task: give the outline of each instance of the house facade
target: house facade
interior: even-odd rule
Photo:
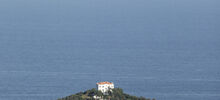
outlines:
[[[114,85],[113,82],[99,82],[95,85],[97,85],[97,90],[101,91],[102,93],[106,94],[109,90],[114,89]]]

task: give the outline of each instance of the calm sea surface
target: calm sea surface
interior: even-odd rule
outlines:
[[[58,98],[96,87],[96,82],[103,81],[110,81],[114,82],[116,87],[124,88],[124,92],[134,95],[155,98],[158,100],[220,100],[220,11],[219,0],[0,0],[0,100],[55,100]]]

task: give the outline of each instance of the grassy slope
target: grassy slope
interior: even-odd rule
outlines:
[[[103,99],[110,100],[151,100],[151,99],[145,99],[147,98],[142,97],[138,97],[129,95],[130,94],[125,94],[122,89],[118,88],[116,88],[112,90],[114,92],[110,92],[109,90],[109,95],[104,95],[99,91],[98,91],[95,89],[91,89],[84,92],[80,92],[73,95],[68,96],[63,98],[57,99],[60,100],[96,100],[92,97],[95,95],[102,97]],[[152,100],[154,100],[156,99],[152,99]]]

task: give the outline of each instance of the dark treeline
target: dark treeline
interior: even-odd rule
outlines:
[[[154,100],[156,99],[151,99],[147,98],[134,96],[124,93],[122,89],[120,88],[116,88],[111,90],[113,91],[109,91],[108,94],[109,95],[104,95],[102,92],[97,90],[93,88],[93,89],[88,90],[84,92],[80,92],[73,95],[68,96],[63,98],[57,99],[60,100]],[[94,96],[101,97],[96,99],[95,99],[93,96]]]

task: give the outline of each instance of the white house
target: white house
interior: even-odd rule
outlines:
[[[113,82],[99,82],[95,85],[97,85],[97,89],[103,93],[106,94],[106,92],[107,92],[112,89],[114,89],[114,85]]]

